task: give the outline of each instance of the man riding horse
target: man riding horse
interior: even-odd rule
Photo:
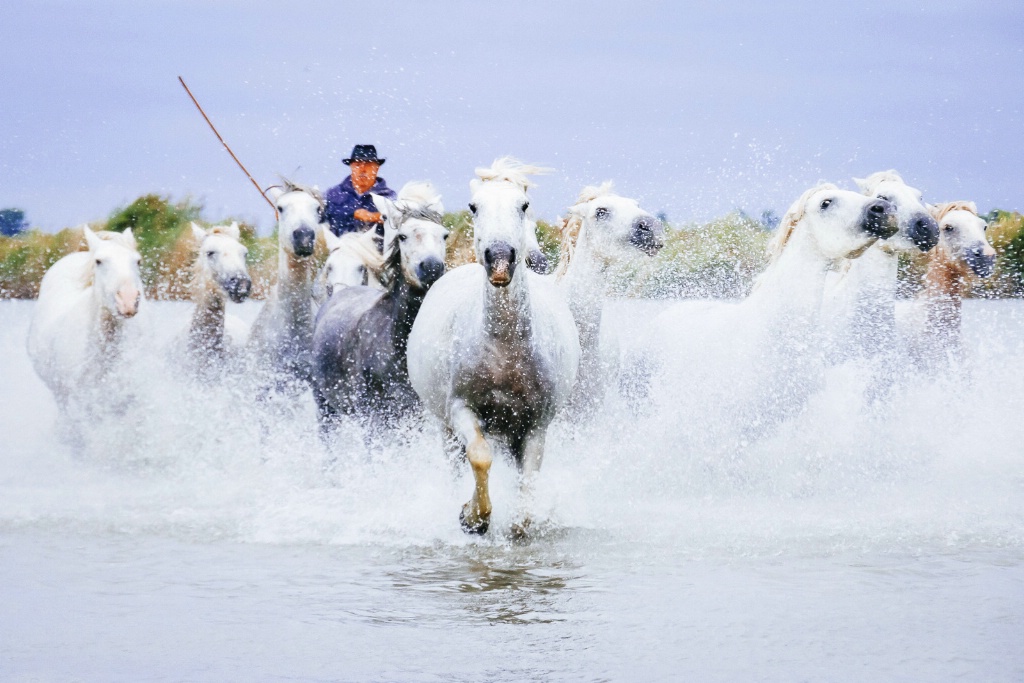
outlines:
[[[396,199],[396,193],[387,186],[385,180],[377,175],[380,167],[387,160],[378,158],[374,145],[355,145],[350,158],[342,159],[343,163],[350,167],[351,174],[342,183],[329,189],[325,195],[325,212],[332,232],[338,236],[348,232],[363,231],[373,228],[383,237],[383,219],[373,203],[371,194],[380,195],[392,200]]]

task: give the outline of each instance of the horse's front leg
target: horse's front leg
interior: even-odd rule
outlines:
[[[518,521],[513,524],[511,531],[512,537],[517,540],[525,540],[532,522],[531,515],[534,502],[535,482],[540,469],[543,457],[546,437],[546,429],[534,429],[521,442],[517,459],[520,463],[520,488]]]
[[[463,529],[468,533],[485,534],[488,528],[492,509],[489,494],[489,472],[492,462],[491,450],[484,437],[478,417],[460,399],[453,404],[451,411],[451,428],[465,445],[467,458],[473,471],[475,482],[473,497],[462,509],[459,520]]]

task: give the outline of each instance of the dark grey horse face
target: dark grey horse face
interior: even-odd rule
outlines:
[[[517,264],[517,254],[515,248],[503,241],[497,241],[490,244],[484,251],[484,264],[487,275],[492,285],[499,287],[504,287],[511,283]]]
[[[862,230],[868,234],[882,239],[886,239],[895,235],[898,230],[895,207],[885,200],[876,199],[867,203],[864,207],[860,224]]]

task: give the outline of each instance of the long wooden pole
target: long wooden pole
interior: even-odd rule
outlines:
[[[206,122],[217,138],[235,162],[248,178],[263,198],[274,211],[276,219],[277,217],[277,210],[274,204],[266,195],[258,183],[244,166],[225,141],[203,109],[181,76],[178,79],[184,89]]]

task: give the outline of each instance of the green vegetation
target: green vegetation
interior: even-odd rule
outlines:
[[[613,291],[620,296],[651,297],[740,297],[748,292],[757,273],[766,265],[766,246],[771,235],[764,223],[737,212],[707,223],[667,228],[665,247],[656,258],[638,257],[613,275]],[[188,225],[191,220],[201,224],[202,206],[187,199],[174,203],[167,197],[147,195],[114,212],[106,223],[92,228],[120,231],[132,227],[143,259],[142,273],[149,299],[180,299],[189,297],[190,265],[197,249]],[[49,267],[65,254],[85,248],[79,229],[71,228],[52,234],[29,229],[13,236],[0,236],[0,298],[31,298],[37,296],[40,279]],[[1024,215],[996,210],[989,215],[989,237],[998,253],[996,275],[978,286],[975,296],[996,297],[1024,297]],[[250,270],[254,283],[253,298],[261,298],[276,277],[276,236],[258,238],[253,227],[240,222],[242,240],[249,249]],[[443,221],[451,232],[448,242],[448,262],[453,267],[473,260],[471,215],[467,211],[444,214]],[[920,285],[926,259],[902,259],[900,273],[902,295],[911,296]],[[560,235],[557,225],[538,221],[538,240],[553,265],[558,262]]]

